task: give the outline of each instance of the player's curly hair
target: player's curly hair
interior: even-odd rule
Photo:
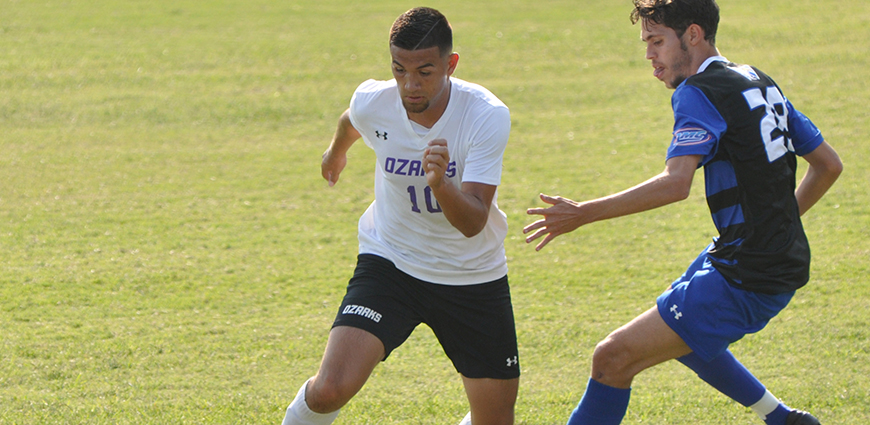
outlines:
[[[715,45],[715,39],[719,21],[719,8],[715,0],[633,0],[634,8],[630,16],[633,25],[642,20],[665,26],[674,30],[678,37],[682,37],[688,27],[693,24],[697,24],[704,30],[705,38],[711,45]]]
[[[412,50],[425,49],[437,46],[441,55],[445,56],[452,53],[453,46],[452,29],[445,16],[435,9],[424,7],[418,7],[407,11],[397,18],[390,31],[390,44],[406,50]]]

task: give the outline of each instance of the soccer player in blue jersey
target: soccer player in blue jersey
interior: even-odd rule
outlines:
[[[524,228],[528,243],[543,237],[536,247],[538,251],[556,237],[590,223],[660,207],[687,198],[696,168],[704,167],[707,202],[719,236],[657,300],[657,305],[608,335],[594,350],[590,379],[582,399],[569,418],[568,425],[618,425],[626,414],[633,377],[645,369],[675,358],[722,393],[756,412],[767,425],[812,425],[820,422],[807,412],[789,408],[770,393],[730,352],[727,347],[747,334],[761,330],[809,279],[810,252],[800,216],[816,203],[837,179],[843,167],[837,154],[807,117],[795,109],[772,79],[752,66],[733,64],[719,54],[715,41],[720,11],[714,0],[634,0],[632,23],[641,22],[641,37],[654,70],[653,75],[675,91],[672,97],[675,125],[664,171],[641,184],[612,195],[583,202],[541,195],[548,208],[530,208],[527,213],[544,217]],[[796,188],[796,156],[808,161],[807,173]]]

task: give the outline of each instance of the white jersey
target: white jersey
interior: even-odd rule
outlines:
[[[507,274],[504,240],[507,233],[506,215],[498,209],[496,190],[484,230],[468,239],[447,220],[429,187],[422,166],[423,153],[431,139],[446,139],[450,160],[446,177],[458,187],[463,182],[474,182],[497,186],[500,182],[503,156],[510,133],[509,109],[489,91],[478,85],[451,77],[450,98],[444,113],[434,126],[428,130],[410,121],[402,104],[395,80],[383,81],[367,80],[355,90],[350,107],[350,121],[362,136],[365,143],[375,151],[377,159],[375,174],[375,199],[359,220],[359,252],[378,255],[392,261],[397,268],[414,277],[428,282],[451,285],[466,285],[483,283],[499,279]]]

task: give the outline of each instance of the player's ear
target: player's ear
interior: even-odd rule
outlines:
[[[448,64],[447,75],[450,76],[453,74],[458,64],[459,58],[459,54],[454,52],[449,55],[448,60]]]
[[[688,27],[686,31],[689,37],[688,42],[692,45],[697,45],[705,39],[705,33],[703,29],[697,24],[692,24]]]

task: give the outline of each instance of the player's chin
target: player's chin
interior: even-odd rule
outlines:
[[[429,103],[427,102],[416,103],[412,103],[407,101],[403,101],[403,106],[407,112],[412,113],[421,113],[428,109]]]
[[[669,80],[663,80],[667,88],[672,89],[674,89],[678,87],[686,78],[685,76],[679,75],[681,76],[676,76],[673,78]]]

